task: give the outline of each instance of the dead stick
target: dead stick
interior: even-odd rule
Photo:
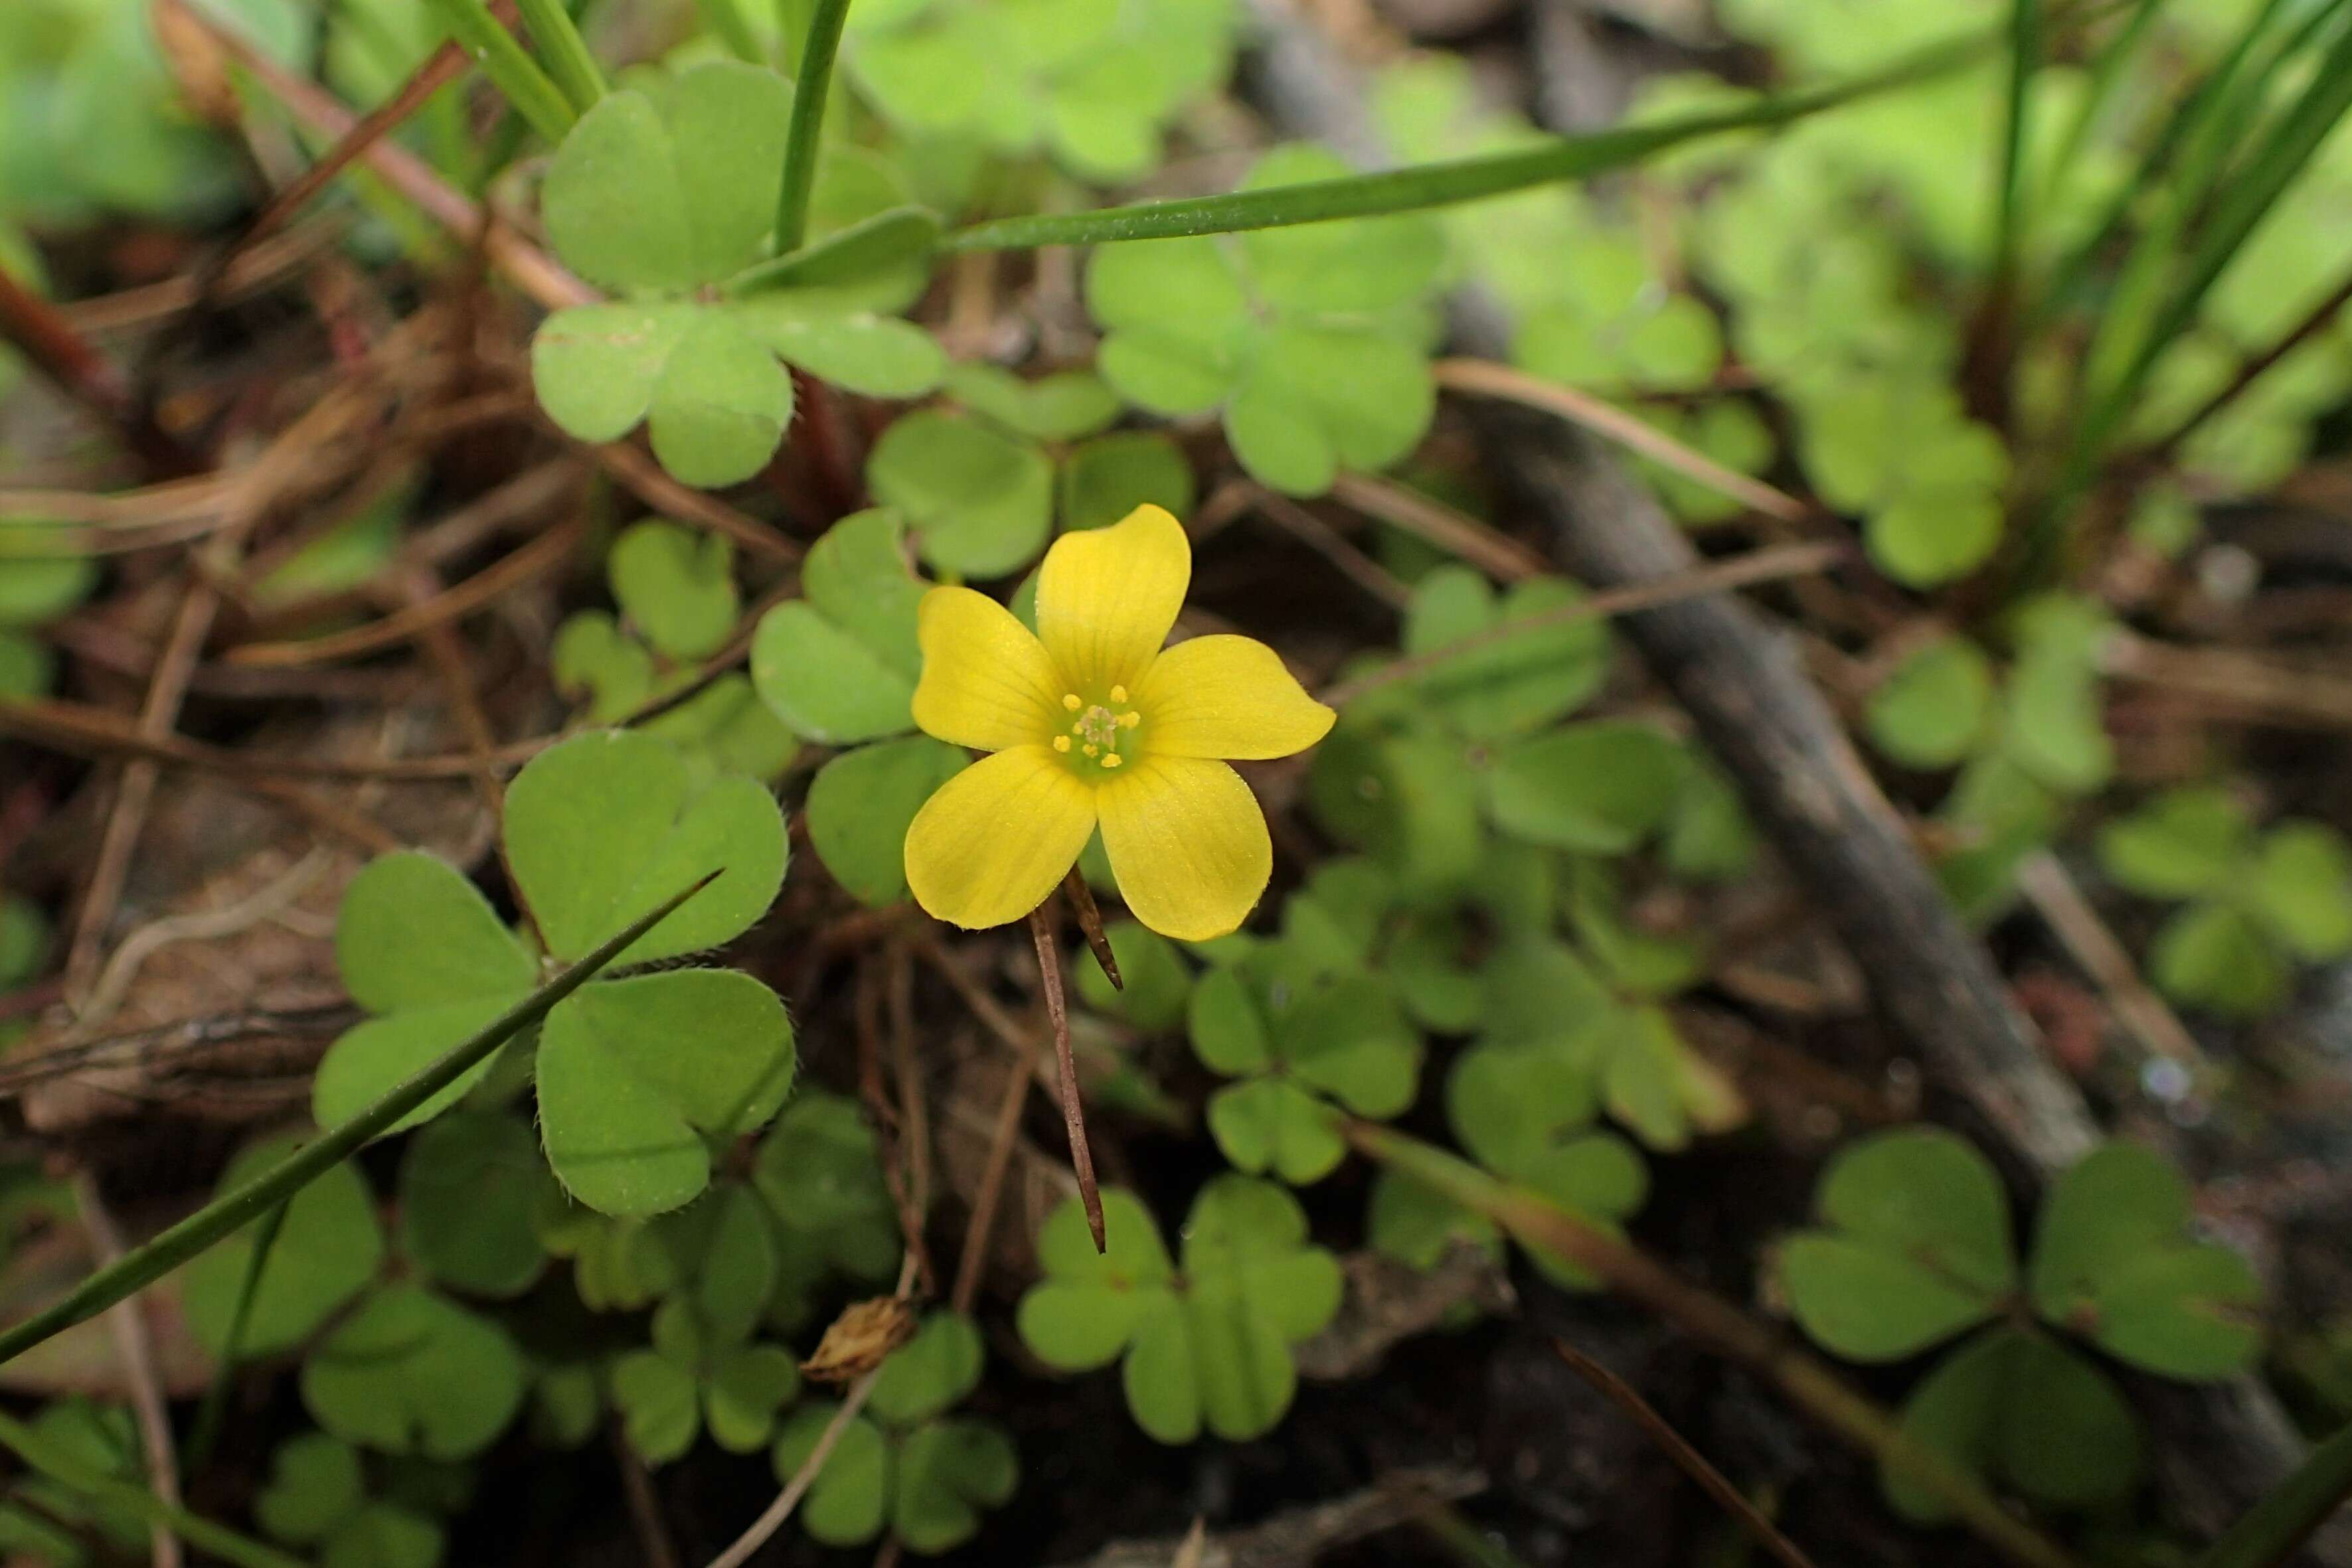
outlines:
[[[1082,1203],[1097,1253],[1108,1252],[1103,1211],[1085,1124],[1081,1094],[1075,1065],[1055,941],[1046,912],[1051,897],[1028,915],[1038,960],[1046,1006],[1052,1026],[1060,1082],[1062,1109]]]
[[[1570,1368],[1616,1406],[1651,1437],[1685,1473],[1742,1525],[1758,1542],[1789,1568],[1814,1568],[1807,1555],[1776,1528],[1772,1521],[1622,1377],[1564,1339],[1554,1338],[1553,1347]]]

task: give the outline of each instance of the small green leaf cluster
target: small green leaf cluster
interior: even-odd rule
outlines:
[[[2001,913],[2011,898],[2015,866],[2022,857],[2053,842],[2064,824],[2068,802],[2097,792],[2113,776],[2116,752],[2104,721],[2099,657],[2115,623],[2101,607],[2072,596],[2047,595],[2021,606],[2011,617],[2011,658],[2005,676],[1980,643],[1957,633],[1939,637],[1906,652],[1872,695],[1865,711],[1865,731],[1879,752],[1906,767],[1926,770],[1960,768],[1938,811],[1961,845],[1937,867],[1947,892],[1965,915],[1985,921]]]
[[[812,1484],[800,1516],[803,1527],[814,1539],[834,1547],[864,1544],[887,1530],[910,1551],[928,1555],[949,1552],[979,1531],[982,1511],[1003,1506],[1018,1488],[1018,1457],[1007,1433],[989,1419],[949,1414],[979,1386],[985,1352],[979,1328],[969,1317],[940,1310],[929,1314],[911,1339],[883,1362],[864,1411],[852,1418]],[[837,1405],[820,1403],[803,1406],[785,1426],[772,1450],[773,1471],[785,1482],[798,1473],[839,1411]]]
[[[929,407],[895,421],[869,455],[866,480],[875,497],[907,518],[924,562],[954,579],[1003,578],[1033,562],[1045,547],[1057,516],[1065,531],[1113,524],[1140,504],[1158,504],[1181,517],[1190,512],[1195,492],[1191,465],[1166,434],[1141,431],[1108,433],[1121,413],[1118,398],[1098,376],[1085,371],[1061,371],[1029,382],[994,365],[968,362],[950,371],[947,390],[966,413]]]
[[[61,1568],[80,1568],[105,1559],[90,1549],[128,1557],[145,1551],[150,1540],[147,1525],[136,1515],[90,1497],[37,1472],[14,1481],[0,1503],[0,1549]],[[143,1479],[144,1467],[135,1420],[127,1407],[69,1396],[46,1403],[28,1423],[45,1447],[98,1475],[132,1482]]]
[[[1217,413],[1237,462],[1258,481],[1286,494],[1309,497],[1325,493],[1343,470],[1377,470],[1401,460],[1419,444],[1434,413],[1434,385],[1427,360],[1436,324],[1430,304],[1444,266],[1444,230],[1432,216],[1407,214],[1212,236],[1150,240],[1098,248],[1086,273],[1087,307],[1105,332],[1097,367],[1109,384],[1138,408],[1172,419]],[[1265,189],[1343,175],[1348,166],[1327,149],[1291,145],[1266,153],[1241,183],[1244,190]]]
[[[268,1481],[254,1500],[254,1518],[269,1538],[315,1552],[321,1568],[435,1568],[444,1559],[444,1518],[464,1505],[471,1490],[470,1479],[460,1467],[373,1457],[324,1432],[299,1434],[279,1445],[272,1458]]]
[[[1114,1189],[1102,1193],[1108,1250],[1097,1255],[1077,1200],[1067,1200],[1049,1216],[1038,1241],[1044,1279],[1023,1297],[1017,1318],[1022,1341],[1040,1360],[1063,1372],[1085,1372],[1119,1362],[1127,1403],[1139,1428],[1160,1442],[1192,1442],[1204,1430],[1230,1441],[1263,1436],[1280,1421],[1295,1395],[1297,1374],[1292,1347],[1327,1326],[1340,1303],[1343,1276],[1336,1258],[1308,1241],[1306,1215],[1285,1187],[1252,1177],[1226,1174],[1213,1178],[1197,1195],[1181,1231],[1181,1262],[1171,1257],[1151,1213],[1130,1193]]]
[[[2257,1019],[2276,1009],[2287,998],[2294,965],[2328,962],[2352,952],[2352,853],[2338,832],[2320,822],[2288,820],[2258,835],[2243,802],[2221,787],[2187,787],[2166,791],[2103,828],[2096,842],[2100,862],[2114,883],[2145,897],[2182,904],[2157,932],[2148,949],[2150,977],[2172,998],[2229,1018]]]
[[[21,0],[0,16],[0,229],[17,219],[45,227],[88,223],[107,215],[200,219],[223,213],[243,194],[243,176],[232,146],[187,110],[163,56],[150,9],[131,0]],[[227,0],[219,9],[274,61],[307,75],[313,53],[310,16],[292,0]]]
[[[852,10],[844,47],[849,76],[866,99],[907,137],[968,141],[997,159],[1020,160],[1045,154],[1075,177],[1097,183],[1126,183],[1148,174],[1160,162],[1163,132],[1183,110],[1223,86],[1231,69],[1236,6],[1224,0],[892,0]]]
[[[622,723],[647,704],[667,697],[698,679],[698,663],[719,653],[733,632],[740,604],[730,540],[664,520],[648,518],[617,535],[605,560],[609,585],[621,617],[598,610],[579,611],[559,626],[551,652],[551,672],[559,686],[584,700],[584,717],[592,725]],[[677,745],[706,780],[726,771],[772,782],[789,767],[798,748],[793,737],[757,696],[747,674],[729,669],[702,685],[690,696],[636,727]]]
[[[2020,1270],[2007,1198],[1990,1163],[1965,1141],[1939,1130],[1909,1128],[1879,1134],[1844,1149],[1823,1174],[1815,1199],[1822,1228],[1790,1237],[1778,1251],[1777,1282],[1800,1326],[1821,1345],[1852,1361],[1903,1361],[1974,1330],[1915,1386],[1901,1413],[1906,1434],[2052,1507],[2089,1507],[2121,1498],[2140,1478],[2145,1450],[2137,1417],[2107,1374],[2070,1342],[2084,1341],[2118,1360],[2167,1377],[2193,1381],[2224,1378],[2246,1367],[2263,1343],[2253,1315],[2260,1287],[2246,1262],[2226,1248],[2191,1239],[2189,1191],[2174,1168],[2142,1146],[2113,1143],[2084,1158],[2057,1180],[2040,1208],[2031,1257]],[[1888,1500],[1906,1517],[1927,1522],[1948,1516],[1942,1500],[1896,1468],[1881,1471]]]
[[[711,1145],[765,1125],[789,1092],[794,1064],[793,1032],[781,998],[750,975],[730,968],[646,968],[733,939],[774,900],[787,860],[782,811],[760,784],[739,774],[698,781],[677,747],[644,734],[600,731],[570,739],[540,755],[516,777],[506,798],[503,852],[538,946],[558,962],[576,959],[666,896],[723,866],[713,886],[629,948],[612,973],[559,1003],[531,1041],[511,1043],[406,1121],[414,1126],[448,1109],[471,1091],[520,1087],[526,1055],[548,1161],[566,1192],[601,1212],[641,1217],[681,1206],[707,1186],[713,1163]],[[539,983],[541,959],[465,878],[430,855],[404,852],[381,857],[352,880],[337,924],[337,958],[352,998],[373,1016],[334,1041],[316,1075],[314,1113],[331,1127],[517,1003]]]
[[[940,381],[945,360],[929,333],[889,314],[919,294],[925,278],[918,256],[933,230],[919,220],[908,228],[913,249],[884,266],[863,255],[839,277],[804,270],[789,282],[760,276],[778,209],[793,87],[774,71],[736,61],[710,61],[677,75],[639,72],[580,117],[558,151],[541,194],[544,219],[559,256],[584,279],[621,298],[558,311],[541,326],[531,348],[534,382],[542,405],[559,425],[582,441],[614,442],[646,423],[656,456],[681,482],[711,488],[755,475],[773,455],[794,412],[790,365],[851,392],[894,399],[923,393]],[[845,149],[819,163],[814,207],[821,229],[838,231],[906,205],[907,196],[886,164]]]

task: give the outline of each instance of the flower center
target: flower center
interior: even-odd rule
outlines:
[[[1065,756],[1074,774],[1096,781],[1106,772],[1118,770],[1137,752],[1141,715],[1129,705],[1129,695],[1124,685],[1112,685],[1108,692],[1092,698],[1072,692],[1064,694],[1062,704],[1070,719],[1066,733],[1056,735],[1051,742],[1055,751]]]

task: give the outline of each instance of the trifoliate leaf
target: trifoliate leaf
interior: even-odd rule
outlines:
[[[1831,1228],[1801,1233],[1782,1246],[1779,1270],[1793,1312],[1809,1335],[1841,1356],[1862,1361],[1899,1360],[1992,1315],[2014,1283],[2015,1266],[2005,1197],[1988,1161],[1961,1139],[1935,1130],[1903,1130],[1875,1135],[1849,1147],[1830,1166],[1816,1194],[1819,1212]]]
[[[607,565],[614,594],[625,613],[653,647],[672,660],[696,660],[712,653],[728,640],[740,601],[732,576],[732,546],[726,538],[659,520],[647,520],[625,530],[613,543]]]
[[[786,843],[781,810],[763,788],[749,779],[723,776],[698,791],[680,753],[665,742],[625,731],[578,736],[539,755],[514,779],[507,799],[506,840],[509,864],[551,955],[573,960],[655,905],[716,870],[719,879],[621,955],[619,964],[638,964],[711,947],[741,933],[772,904],[784,872]]]
[[[469,1458],[493,1441],[520,1408],[525,1391],[523,1362],[512,1341],[499,1326],[419,1287],[395,1284],[375,1293],[310,1354],[300,1378],[303,1403],[328,1431],[347,1441],[389,1453],[450,1460]]]
[[[864,904],[878,906],[898,903],[907,896],[904,844],[908,824],[933,791],[969,765],[968,753],[926,736],[910,736],[843,752],[829,760],[810,783],[805,815],[811,843],[833,877]]]
[[[708,1184],[712,1159],[704,1134],[725,1138],[755,1130],[772,1115],[789,1092],[794,1067],[793,1031],[780,998],[749,976],[731,970],[677,970],[587,986],[553,1009],[542,1029],[537,1070],[542,1133],[550,1166],[573,1197],[605,1214],[646,1215],[677,1207]]]
[[[436,1281],[454,1290],[494,1297],[518,1296],[537,1279],[548,1258],[537,1230],[537,1217],[553,1196],[553,1186],[530,1125],[505,1113],[459,1111],[444,1116],[418,1132],[402,1158],[399,1189],[403,1249]]]
[[[236,1353],[240,1358],[271,1354],[300,1343],[376,1278],[386,1249],[373,1196],[357,1169],[348,1163],[336,1166],[291,1197],[253,1293]],[[201,1343],[215,1354],[225,1349],[250,1267],[260,1221],[242,1228],[186,1264],[181,1296],[191,1326]],[[225,1195],[280,1164],[300,1146],[301,1139],[285,1135],[251,1146],[226,1167],[215,1191]]]
[[[975,421],[926,409],[897,420],[877,444],[867,464],[867,478],[877,499],[903,513],[915,530],[922,555],[933,567],[965,577],[992,578],[1006,575],[1027,564],[1043,548],[1051,528],[1053,470],[1042,450]]]

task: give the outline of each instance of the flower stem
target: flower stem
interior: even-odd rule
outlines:
[[[1055,1040],[1062,1108],[1081,1200],[1098,1254],[1107,1252],[1105,1224],[1098,1186],[1085,1124],[1081,1095],[1075,1067],[1066,999],[1059,966],[1055,937],[1046,912],[1052,903],[1050,896],[1028,915]]]
[[[817,0],[800,57],[782,181],[774,246],[778,255],[789,255],[800,247],[805,235],[807,214],[829,86],[849,0]]]

